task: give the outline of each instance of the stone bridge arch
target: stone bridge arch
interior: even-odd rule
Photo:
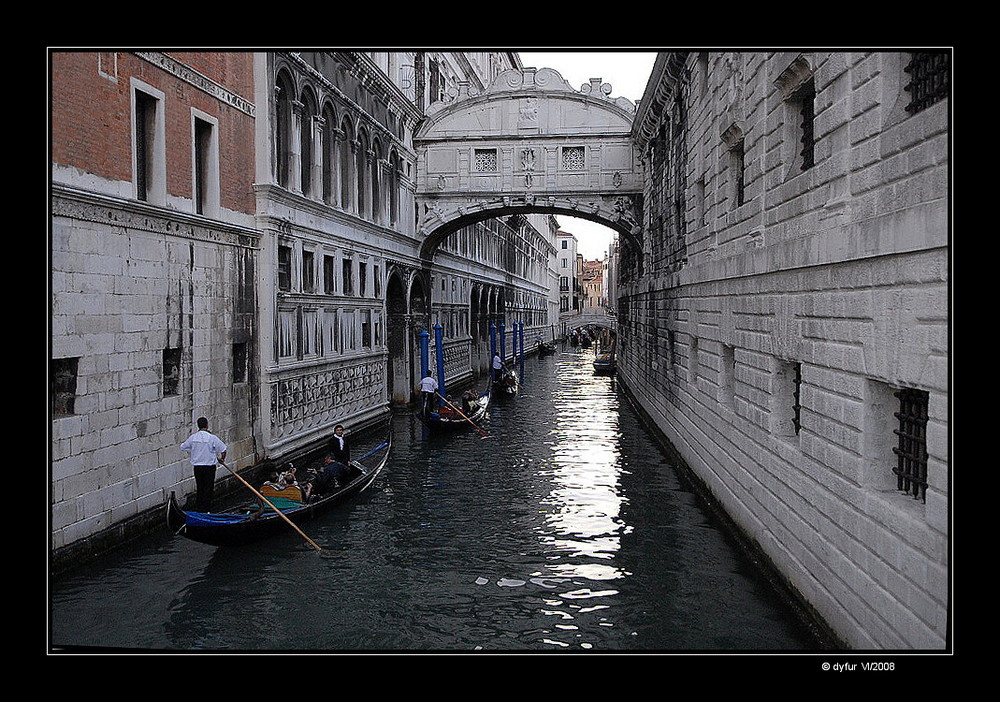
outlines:
[[[555,69],[526,68],[502,72],[485,91],[473,92],[463,83],[454,99],[433,103],[413,136],[417,159],[415,190],[422,260],[430,261],[439,243],[454,231],[478,221],[522,213],[537,212],[567,215],[600,223],[638,242],[641,220],[642,174],[630,134],[636,106],[625,98],[611,98],[611,86],[594,79],[575,91]]]

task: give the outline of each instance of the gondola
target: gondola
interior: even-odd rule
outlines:
[[[614,374],[616,367],[615,354],[609,353],[598,355],[593,362],[594,370],[596,374]]]
[[[556,352],[556,347],[554,343],[539,343],[538,353],[539,357],[555,354]]]
[[[205,513],[182,510],[175,495],[171,493],[167,506],[167,525],[173,532],[195,541],[216,546],[238,546],[257,541],[281,533],[293,533],[293,528],[268,506],[257,502],[222,513]],[[288,519],[297,524],[310,520],[333,505],[368,488],[387,463],[391,449],[391,438],[387,440],[359,459],[350,462],[352,471],[349,481],[339,487],[333,492],[288,508],[282,506],[287,503],[268,498]]]
[[[498,397],[511,397],[517,394],[519,387],[519,382],[517,374],[514,370],[505,368],[499,380],[493,383],[493,387]]]
[[[491,398],[491,390],[487,389],[476,398],[471,404],[471,412],[465,412],[460,401],[452,403],[461,413],[457,412],[446,403],[442,404],[438,411],[434,411],[426,414],[422,413],[418,414],[419,418],[430,429],[436,431],[449,431],[471,427],[477,427],[486,414]]]

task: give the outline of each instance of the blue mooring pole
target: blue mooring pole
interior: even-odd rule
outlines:
[[[443,330],[441,323],[437,323],[434,328],[435,330],[436,354],[438,376],[439,393],[441,397],[446,397],[444,365]],[[439,400],[439,405],[444,403]]]
[[[501,360],[505,362],[506,360],[506,335],[505,322],[501,321],[499,325],[500,335],[500,352]]]
[[[519,324],[520,369],[520,378],[523,382],[524,368],[525,341],[524,339],[524,324],[522,320]]]
[[[421,360],[421,379],[427,376],[429,369],[429,335],[426,329],[420,332],[419,337]]]

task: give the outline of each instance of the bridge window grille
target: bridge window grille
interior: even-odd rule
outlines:
[[[924,109],[948,96],[950,85],[950,58],[948,52],[914,52],[904,71],[909,74],[909,81],[904,89],[910,94],[910,101],[906,108],[907,112],[912,114]]]
[[[898,489],[924,502],[927,484],[927,457],[926,430],[928,415],[929,392],[912,389],[902,389],[894,393],[900,401],[900,409],[895,415],[899,422],[898,428],[895,432],[898,438],[898,445],[893,450],[897,458],[897,464],[893,471],[896,475]]]
[[[563,158],[563,168],[566,170],[583,170],[585,167],[585,154],[584,147],[565,147],[562,152]]]
[[[498,164],[497,151],[494,149],[475,149],[475,172],[498,172]]]

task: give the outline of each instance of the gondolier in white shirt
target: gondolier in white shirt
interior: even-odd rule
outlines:
[[[208,431],[208,420],[204,416],[197,419],[198,430],[180,445],[180,449],[189,453],[196,483],[196,511],[203,512],[210,512],[214,491],[215,475],[217,463],[225,459],[227,451],[227,445],[216,436]]]
[[[498,383],[502,378],[506,367],[498,351],[494,355],[492,363],[493,377],[493,382]]]
[[[438,383],[433,377],[431,371],[427,372],[420,382],[421,402],[422,413],[426,416],[431,405],[430,403],[439,388]]]

